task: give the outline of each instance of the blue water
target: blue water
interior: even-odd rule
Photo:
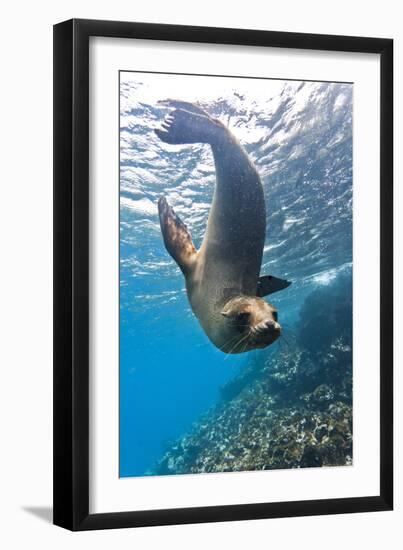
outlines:
[[[173,146],[162,143],[153,132],[166,113],[166,109],[158,106],[156,101],[170,97],[198,102],[212,115],[226,123],[242,143],[255,163],[264,185],[267,213],[267,232],[261,274],[271,274],[293,281],[291,287],[271,297],[271,302],[278,308],[285,335],[298,322],[300,308],[308,294],[318,287],[325,287],[340,274],[352,270],[352,85],[346,84],[237,79],[213,77],[121,73],[120,80],[120,404],[120,476],[145,476],[163,453],[170,441],[184,434],[202,413],[217,402],[220,386],[240,372],[251,359],[259,356],[260,351],[226,356],[209,342],[191,311],[185,293],[183,276],[164,248],[158,221],[156,202],[163,194],[190,229],[196,246],[200,244],[205,230],[215,177],[212,155],[208,145]],[[271,346],[273,354],[280,345],[280,341]]]

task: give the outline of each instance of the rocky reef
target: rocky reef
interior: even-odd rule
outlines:
[[[294,331],[287,336],[288,344],[279,351],[261,353],[252,360],[242,373],[221,388],[221,401],[194,424],[190,432],[171,444],[163,456],[150,473],[156,475],[278,469],[350,465],[352,461],[352,312],[351,276],[342,276],[331,284],[312,292],[301,307],[299,320]]]

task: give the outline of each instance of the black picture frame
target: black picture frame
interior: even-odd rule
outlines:
[[[393,506],[393,265],[393,39],[319,35],[280,32],[73,19],[54,26],[54,524],[72,530],[84,530],[224,521],[391,510]],[[381,115],[380,132],[380,204],[381,208],[380,339],[380,493],[372,496],[335,499],[214,506],[95,514],[89,514],[89,244],[89,42],[92,36],[235,45],[241,45],[380,54]]]

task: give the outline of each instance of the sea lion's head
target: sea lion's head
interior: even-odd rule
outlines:
[[[233,334],[233,338],[224,344],[221,348],[225,353],[240,353],[258,348],[264,348],[271,344],[278,339],[281,333],[281,327],[278,321],[278,314],[276,309],[270,304],[261,298],[250,296],[238,296],[229,300],[224,306],[221,311],[221,315],[225,318],[226,333]]]

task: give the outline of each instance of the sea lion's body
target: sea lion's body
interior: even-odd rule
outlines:
[[[260,297],[288,286],[287,282],[271,277],[260,279],[266,287],[259,293],[259,280],[266,229],[266,214],[263,188],[259,175],[243,147],[225,126],[194,105],[176,101],[167,101],[168,106],[178,107],[167,119],[164,128],[156,131],[158,136],[169,143],[209,143],[212,149],[216,172],[216,183],[206,231],[200,248],[197,252],[186,228],[163,197],[159,202],[161,227],[167,249],[177,262],[185,276],[187,293],[192,309],[210,340],[219,348],[228,353],[236,353],[268,345],[280,335],[275,309]]]
[[[206,231],[198,255],[196,267],[186,282],[189,298],[192,308],[204,329],[215,344],[220,348],[232,335],[223,329],[222,311],[225,301],[237,294],[256,296],[257,284],[260,272],[265,235],[265,204],[262,185],[258,175],[242,147],[225,128],[221,145],[212,145],[216,171],[216,183]]]

